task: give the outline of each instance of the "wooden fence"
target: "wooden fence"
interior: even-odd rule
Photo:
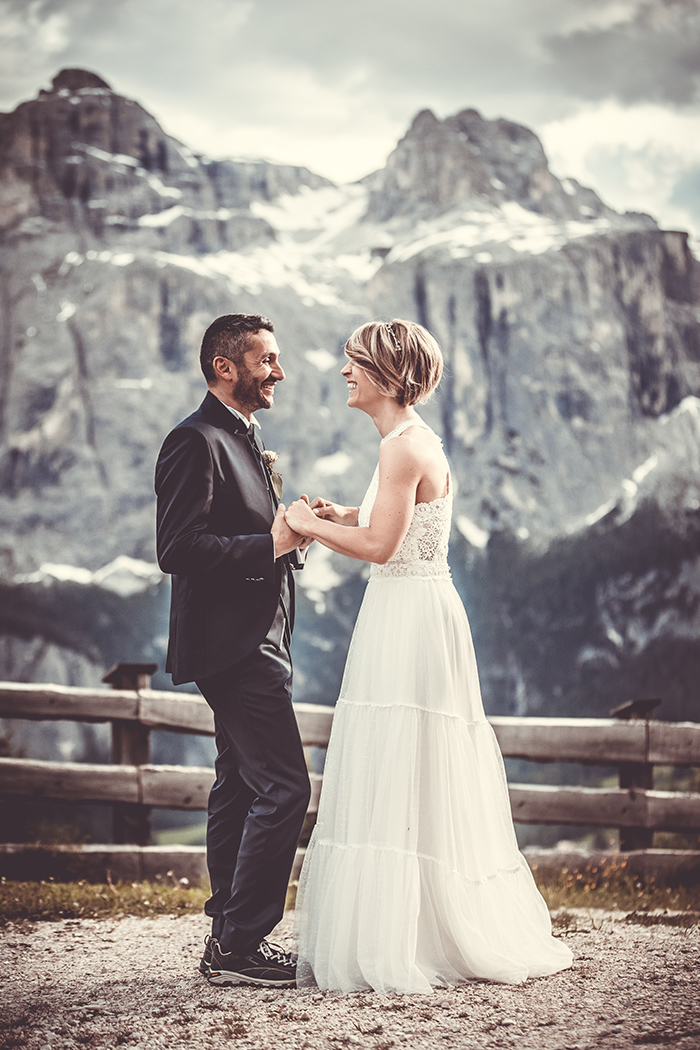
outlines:
[[[119,664],[103,678],[113,688],[104,690],[31,684],[0,683],[0,718],[112,723],[112,764],[71,763],[0,757],[0,794],[11,798],[108,804],[114,807],[114,842],[146,847],[150,841],[150,816],[152,807],[205,811],[213,776],[212,768],[150,765],[149,733],[154,729],[213,736],[213,716],[206,702],[198,695],[155,691],[149,688],[153,665]],[[555,761],[619,767],[619,787],[600,788],[511,784],[509,790],[514,821],[527,824],[553,824],[619,828],[621,851],[651,848],[654,831],[700,832],[700,793],[653,790],[653,766],[700,765],[700,724],[652,721],[650,712],[657,702],[641,701],[618,709],[615,719],[490,717],[504,757],[546,763]],[[333,715],[332,707],[298,703],[295,710],[304,746],[327,746]],[[317,812],[322,776],[313,774],[309,813]]]

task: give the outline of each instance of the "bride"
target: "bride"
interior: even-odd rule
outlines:
[[[285,513],[291,528],[343,555],[372,562],[370,577],[351,642],[328,749],[319,812],[301,874],[297,904],[299,948],[296,983],[328,989],[421,992],[475,978],[515,984],[571,966],[571,951],[552,936],[549,914],[515,839],[502,756],[483,710],[473,646],[465,612],[452,582],[447,561],[453,486],[441,443],[412,407],[431,393],[442,375],[442,352],[433,337],[417,323],[369,323],[356,330],[346,344],[348,405],[369,414],[381,436],[378,467],[360,508],[341,506],[319,498],[310,505],[297,499]]]

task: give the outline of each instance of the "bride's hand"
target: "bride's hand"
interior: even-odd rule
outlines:
[[[317,516],[326,520],[342,525],[355,525],[357,522],[358,508],[339,505],[333,503],[320,497],[316,497],[311,504],[311,508]]]
[[[290,528],[307,538],[313,536],[313,527],[316,521],[316,515],[309,505],[308,498],[303,497],[292,502],[287,509],[285,515],[285,519]]]

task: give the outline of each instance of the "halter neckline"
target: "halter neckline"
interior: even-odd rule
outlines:
[[[392,430],[382,438],[380,444],[389,439],[400,435],[404,430],[413,425],[418,425],[428,430],[432,429],[419,417],[415,417],[401,422]]]

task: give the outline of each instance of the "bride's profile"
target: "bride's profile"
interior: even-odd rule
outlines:
[[[346,343],[348,404],[370,415],[381,437],[378,467],[360,507],[343,507],[318,497],[311,505],[299,499],[286,510],[290,527],[343,555],[372,562],[370,576],[351,641],[328,749],[318,817],[306,854],[297,897],[298,984],[344,991],[421,992],[475,978],[518,984],[571,966],[571,951],[552,935],[549,914],[515,838],[502,758],[492,729],[484,714],[474,651],[466,614],[452,582],[447,560],[453,494],[449,467],[439,438],[419,417],[414,407],[436,388],[442,372],[442,355],[436,340],[419,324],[398,319],[364,324]]]

